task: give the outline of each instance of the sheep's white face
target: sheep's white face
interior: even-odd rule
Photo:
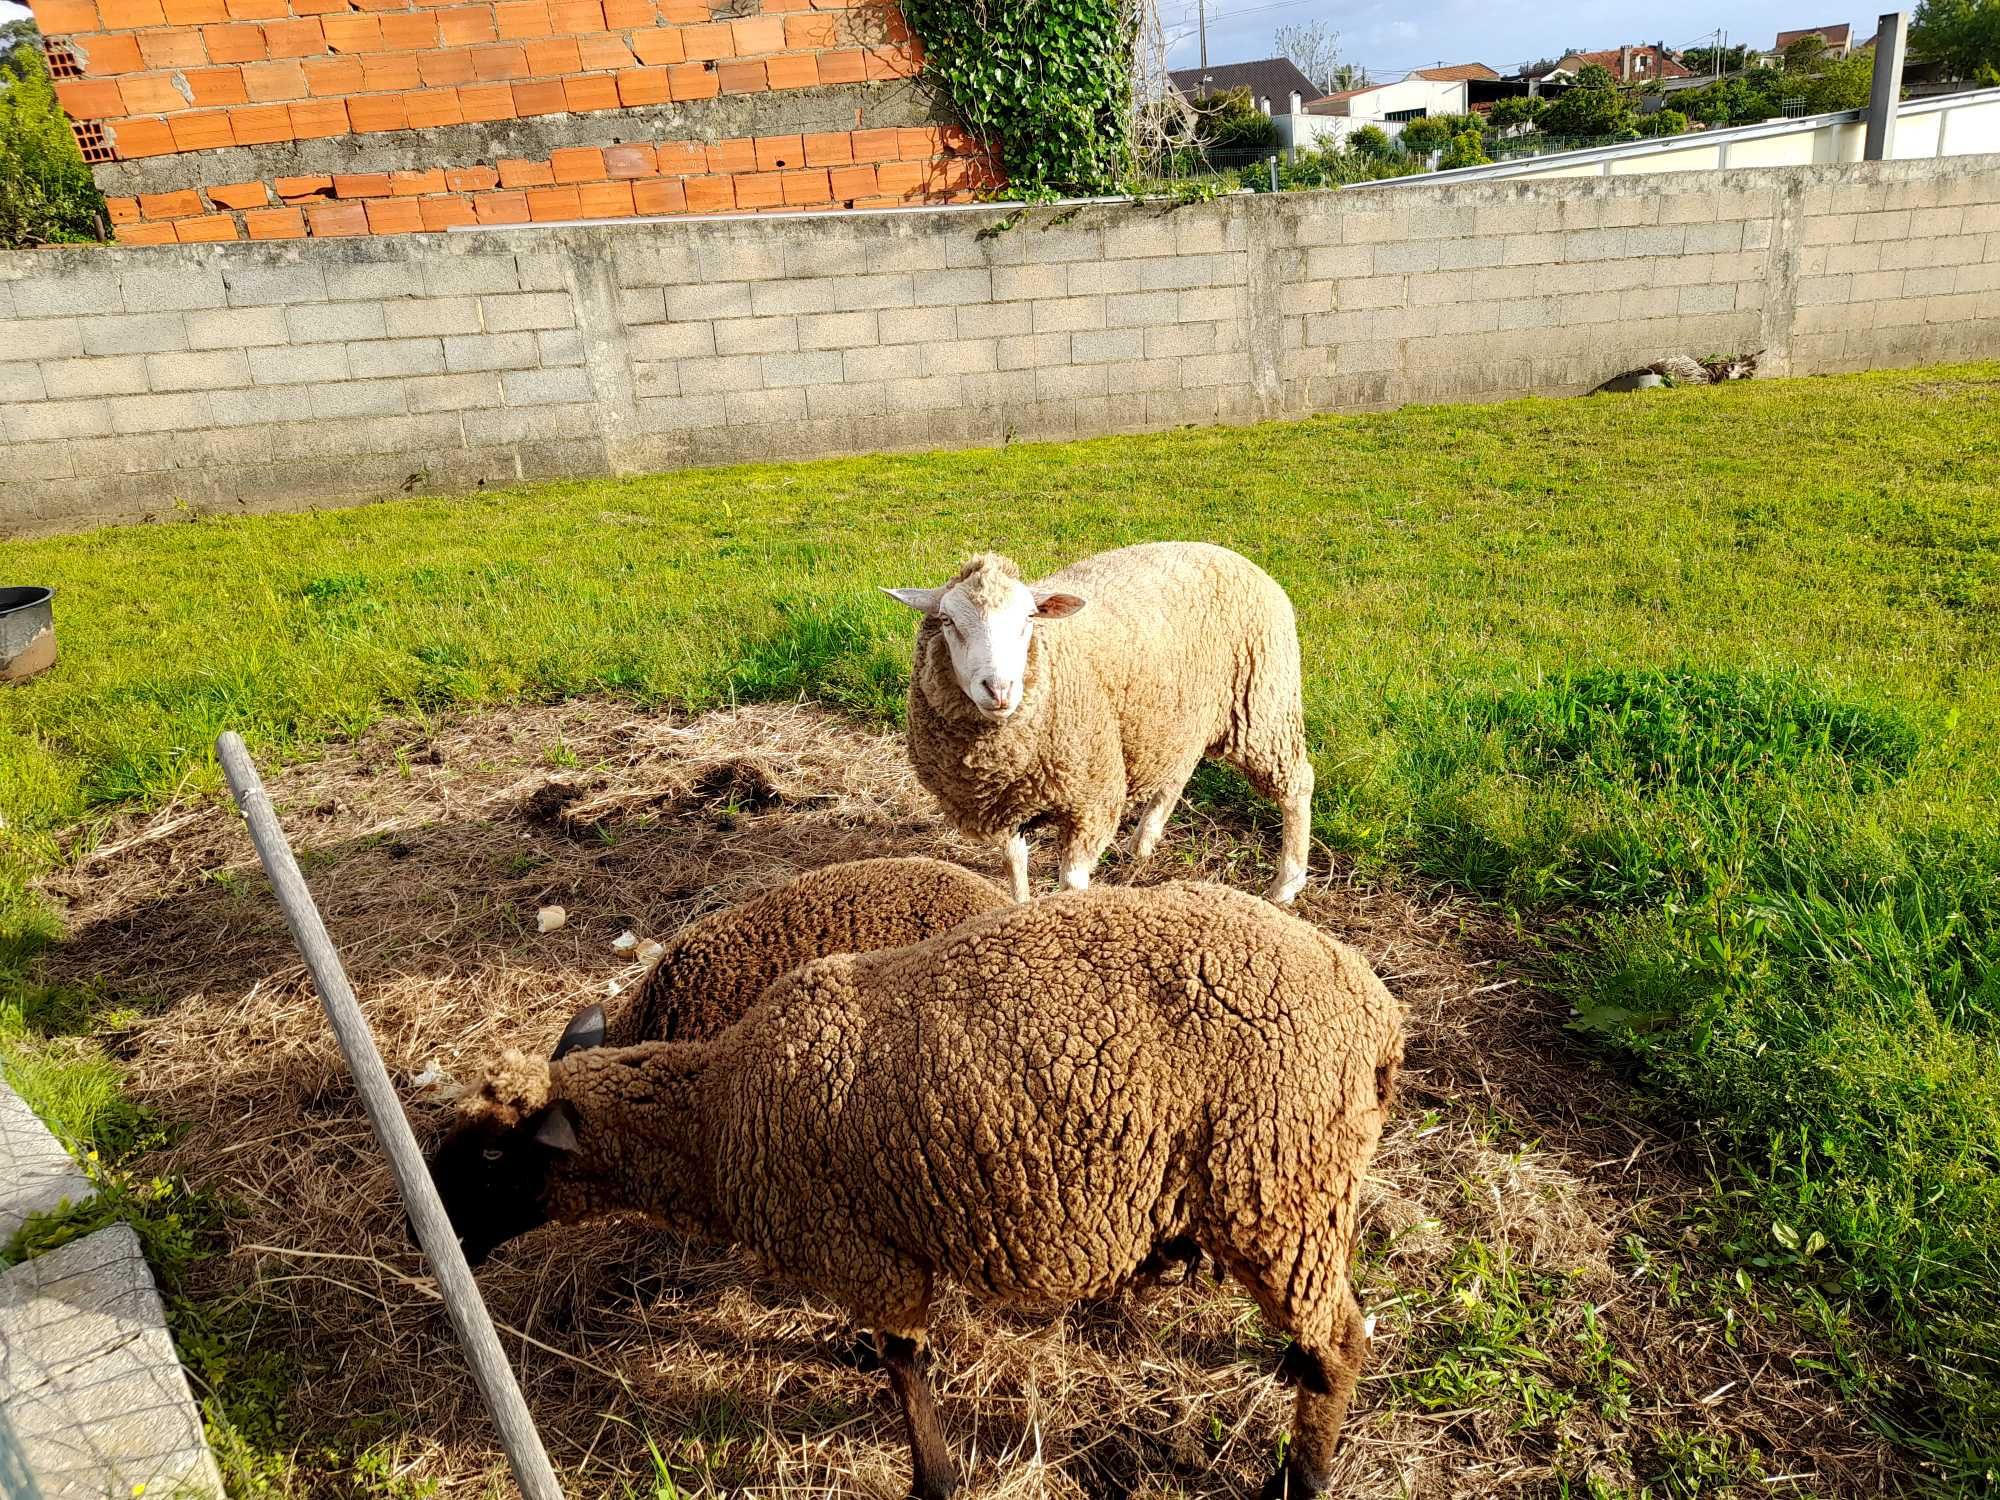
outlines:
[[[981,716],[998,723],[1012,715],[1021,706],[1030,645],[1036,621],[1066,617],[1084,606],[1082,598],[1062,593],[1037,594],[1019,580],[986,574],[943,589],[888,589],[888,594],[939,623],[958,684]]]

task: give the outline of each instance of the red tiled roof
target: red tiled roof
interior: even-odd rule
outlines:
[[[1773,50],[1782,51],[1792,43],[1812,35],[1820,35],[1830,48],[1847,47],[1852,29],[1848,23],[1778,32]]]
[[[1651,44],[1632,46],[1630,50],[1634,55],[1646,55],[1654,58],[1654,65],[1647,70],[1647,77],[1684,77],[1693,76],[1690,70]],[[1568,68],[1573,62],[1578,66],[1593,64],[1605,67],[1617,78],[1622,48],[1612,48],[1603,50],[1570,54],[1561,60],[1559,67]]]
[[[1414,70],[1414,76],[1431,81],[1442,81],[1495,80],[1501,76],[1486,64],[1476,62],[1464,64]]]

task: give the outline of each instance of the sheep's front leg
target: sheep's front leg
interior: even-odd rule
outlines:
[[[927,1377],[928,1354],[920,1341],[885,1331],[879,1335],[882,1360],[902,1408],[913,1464],[911,1500],[947,1500],[957,1487],[957,1477]]]
[[[1079,891],[1087,888],[1094,870],[1116,834],[1118,806],[1114,804],[1107,808],[1091,808],[1062,824],[1059,860],[1061,884],[1066,890]]]
[[[1025,835],[1017,830],[1002,841],[1003,856],[1013,899],[1017,903],[1026,903],[1030,897],[1028,870],[1029,849]]]

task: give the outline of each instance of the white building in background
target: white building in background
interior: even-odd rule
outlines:
[[[1272,110],[1282,144],[1302,151],[1345,142],[1355,131],[1370,125],[1393,137],[1409,119],[1470,113],[1469,86],[1473,80],[1497,80],[1500,75],[1484,64],[1476,63],[1415,70],[1401,79],[1348,90],[1306,101],[1292,95],[1285,114]]]

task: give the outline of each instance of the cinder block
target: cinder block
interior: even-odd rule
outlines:
[[[8,476],[0,482],[0,514],[12,513],[15,498],[9,487],[27,481],[65,479],[75,476],[78,442],[58,442],[7,444],[0,447],[0,473]]]
[[[112,403],[112,430],[122,433],[179,432],[210,426],[210,409],[206,393],[183,393],[127,397]]]
[[[251,382],[249,366],[243,350],[227,349],[199,353],[185,352],[146,356],[148,383],[153,391],[209,390],[249,386]]]
[[[284,344],[290,336],[283,308],[271,306],[192,311],[186,315],[187,342],[195,350]]]
[[[797,280],[753,282],[749,284],[749,314],[759,317],[830,313],[834,310],[836,281],[830,277]],[[669,291],[669,309],[673,312],[674,294]],[[722,316],[713,312],[709,316]]]
[[[807,387],[748,390],[732,394],[726,403],[725,420],[729,426],[802,423],[808,419]]]
[[[409,338],[358,342],[347,346],[347,355],[351,373],[355,378],[364,380],[413,375],[432,375],[445,373],[445,362],[442,341],[437,338]]]
[[[80,356],[84,351],[79,323],[74,318],[51,318],[40,320],[0,320],[0,348],[14,358],[34,360]]]
[[[1183,322],[1207,319],[1244,319],[1247,314],[1247,289],[1240,287],[1209,287],[1184,290],[1178,294],[1176,319]]]
[[[666,316],[672,322],[704,322],[709,320],[753,316],[753,306],[750,284],[738,281],[695,286],[669,286],[664,289]]]
[[[1151,220],[1127,220],[1106,225],[1102,232],[1103,254],[1109,260],[1149,257],[1172,257],[1179,253],[1175,225],[1156,209],[1139,208],[1127,212],[1152,214]]]
[[[1106,299],[1095,297],[1063,297],[1035,301],[1033,305],[1033,331],[1039,333],[1101,329],[1106,326]]]
[[[1113,397],[1159,390],[1179,389],[1181,385],[1180,359],[1175,358],[1138,360],[1106,366],[1107,393]]]
[[[125,310],[119,276],[108,272],[59,276],[43,275],[28,277],[13,284],[15,311],[24,318],[59,317],[117,313]]]
[[[111,402],[100,399],[11,404],[0,410],[0,418],[4,418],[6,436],[9,441],[24,443],[99,436],[112,431]]]
[[[1667,225],[1636,227],[1612,232],[1624,235],[1623,244],[1616,253],[1625,256],[1672,256],[1696,249],[1686,242],[1698,227]],[[1733,231],[1718,237],[1728,242],[1699,247],[1704,250],[1736,250],[1740,244],[1740,225],[1730,223],[1709,228]]]
[[[1033,325],[1032,306],[1025,303],[992,303],[980,305],[963,305],[957,308],[957,335],[962,338],[997,338],[1025,335],[1031,332]]]
[[[408,409],[413,413],[444,412],[500,406],[502,400],[498,374],[490,372],[480,372],[408,379],[404,384]]]
[[[1213,322],[1156,325],[1144,329],[1143,356],[1149,359],[1174,358],[1185,356],[1202,356],[1216,352],[1219,346],[1217,327]]]
[[[43,400],[49,395],[39,366],[31,362],[23,361],[0,364],[0,402],[22,402]],[[77,394],[101,394],[101,392],[77,392]],[[96,363],[84,360],[85,364]]]
[[[956,335],[956,316],[954,307],[942,305],[901,309],[884,309],[878,316],[878,336],[884,344],[950,340]]]
[[[1347,245],[1381,244],[1407,241],[1409,237],[1409,211],[1400,209],[1350,212],[1342,220],[1342,242]],[[1404,267],[1401,269],[1415,269],[1420,267]]]
[[[877,341],[877,314],[871,311],[807,315],[797,320],[798,340],[800,349],[842,349],[874,345]]]
[[[384,309],[380,303],[368,302],[335,303],[295,305],[287,308],[287,322],[295,343],[346,342],[387,336]]]
[[[1113,294],[1104,299],[1106,326],[1110,328],[1145,327],[1173,322],[1177,314],[1177,293],[1169,290],[1150,291]]]
[[[299,393],[281,386],[259,386],[246,389],[217,390],[209,394],[210,419],[219,427],[255,426],[282,423],[297,417],[300,410]]]
[[[454,373],[477,371],[533,368],[539,361],[539,349],[532,333],[524,332],[447,337],[443,340],[447,369]]]
[[[911,377],[921,369],[921,353],[907,346],[878,345],[849,348],[843,352],[843,380],[850,383],[890,381]]]
[[[593,394],[586,371],[580,368],[512,370],[502,375],[503,396],[508,407],[591,401]]]
[[[984,268],[963,268],[922,272],[913,276],[913,304],[920,308],[938,306],[964,306],[989,303],[993,296],[992,272]]]
[[[1316,281],[1373,274],[1375,249],[1372,245],[1340,245],[1310,248],[1307,252],[1305,268],[1308,279]]]
[[[991,273],[992,298],[997,301],[1009,301],[1065,297],[1068,292],[1067,269],[1062,262],[1052,264],[1032,263],[996,267]]]
[[[998,338],[995,343],[998,370],[1035,369],[1069,364],[1071,334],[1055,334],[1025,335]]]
[[[842,276],[835,281],[835,311],[846,311],[907,307],[914,305],[914,277],[906,271],[892,274],[858,275]]]
[[[491,295],[480,298],[482,318],[486,331],[496,333],[573,327],[575,322],[571,298],[566,292],[525,292],[509,295]]]
[[[389,338],[426,337],[479,333],[483,327],[479,301],[472,295],[460,296],[427,296],[419,298],[400,298],[383,303],[384,328]]]
[[[319,266],[310,264],[278,267],[251,266],[225,269],[223,275],[229,306],[240,306],[318,302],[326,300],[325,279]]]
[[[689,392],[731,392],[762,388],[764,382],[759,356],[742,355],[725,357],[686,359],[679,362],[679,379],[682,390]]]
[[[620,320],[629,325],[663,321],[665,316],[664,292],[662,286],[623,287],[617,293],[616,304]]]
[[[767,387],[832,384],[842,379],[842,356],[837,350],[816,350],[810,352],[769,354],[757,357],[761,363],[762,384]]]
[[[403,383],[399,380],[353,380],[334,384],[315,385],[307,388],[313,415],[318,418],[399,416],[406,412],[407,405]]]
[[[132,312],[160,312],[222,307],[226,305],[226,292],[221,271],[192,265],[128,270],[120,275],[124,308]]]
[[[188,345],[185,318],[177,313],[159,313],[105,316],[82,319],[79,325],[86,353],[97,355],[140,354],[186,349]]]
[[[699,393],[663,400],[646,400],[638,403],[638,424],[643,431],[656,432],[695,431],[725,427],[727,403],[735,398],[711,393]]]
[[[1211,355],[1184,358],[1179,362],[1183,389],[1235,386],[1245,383],[1247,373],[1240,355],[1233,353],[1220,353]]]
[[[682,393],[679,362],[670,361],[635,361],[632,366],[635,397],[642,399],[677,396]]]
[[[541,367],[552,368],[583,365],[586,361],[584,336],[579,329],[544,330],[536,334]]]
[[[517,284],[523,292],[566,290],[569,286],[568,258],[562,254],[531,252],[522,252],[515,255]]]
[[[809,418],[813,420],[844,420],[881,415],[888,410],[887,390],[883,383],[848,384],[831,382],[804,387]]]
[[[1678,289],[1679,311],[1684,314],[1702,314],[1732,311],[1735,305],[1735,283],[1728,283],[1711,286],[1687,286]]]
[[[142,393],[149,389],[144,356],[131,355],[104,358],[49,361],[38,367],[48,398],[53,400]],[[37,369],[33,365],[15,368]]]
[[[424,262],[422,276],[425,292],[432,296],[469,296],[512,292],[521,289],[513,255],[506,254],[466,254],[444,256]]]
[[[429,292],[422,263],[413,258],[376,263],[338,264],[326,267],[327,296],[332,300],[376,300],[425,297]]]
[[[1558,262],[1564,259],[1564,235],[1555,231],[1508,236],[1502,246],[1502,266],[1537,265]]]
[[[252,380],[259,385],[280,385],[314,382],[319,383],[345,381],[351,374],[345,345],[325,344],[300,347],[260,347],[247,351]]]
[[[998,341],[993,339],[973,339],[961,340],[948,338],[925,344],[921,350],[921,371],[924,376],[961,375],[994,372],[998,367]]]
[[[1444,241],[1439,244],[1439,267],[1446,271],[1500,266],[1504,247],[1504,237],[1495,234]]]
[[[1908,210],[1862,214],[1855,220],[1854,239],[1858,242],[1886,239],[1902,240],[1909,237],[1911,216]]]
[[[462,416],[465,440],[468,447],[554,441],[597,436],[596,412],[589,404],[509,407],[493,410],[466,411]]]
[[[628,330],[627,345],[634,359],[661,360],[708,357],[717,353],[712,324],[706,321],[649,324]]]
[[[1145,331],[1135,327],[1092,332],[1077,332],[1070,335],[1070,359],[1077,365],[1130,361],[1143,357],[1145,350]]]

